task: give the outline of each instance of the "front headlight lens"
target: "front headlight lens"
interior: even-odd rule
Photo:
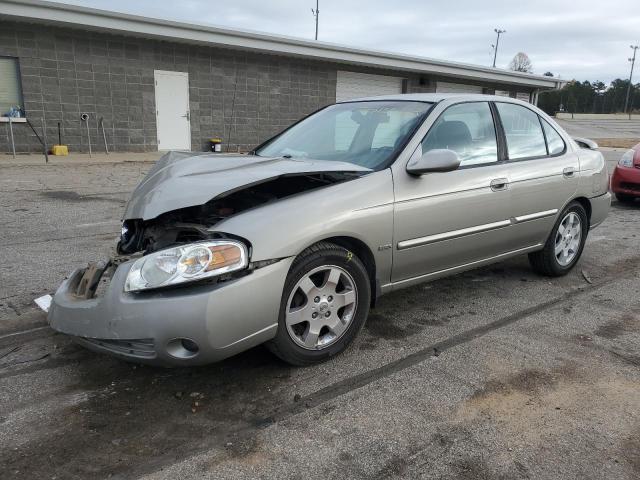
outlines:
[[[246,268],[248,264],[248,255],[246,247],[243,243],[231,240],[202,242],[171,248],[150,254],[139,259],[131,266],[125,285],[125,292],[145,290],[199,280]]]
[[[180,257],[178,261],[177,268],[181,275],[187,277],[191,277],[199,274],[203,272],[211,262],[212,256],[212,251],[208,248],[204,246],[200,246],[189,250]]]
[[[621,158],[618,163],[621,166],[628,167],[632,167],[633,165],[633,159],[635,154],[635,150],[628,150]]]

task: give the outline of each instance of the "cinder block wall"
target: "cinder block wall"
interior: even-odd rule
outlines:
[[[247,151],[309,113],[335,101],[337,70],[341,69],[406,77],[405,89],[408,93],[433,92],[436,84],[427,77],[386,70],[349,66],[326,62],[145,39],[73,29],[0,21],[0,55],[19,58],[26,115],[41,134],[44,123],[49,146],[57,142],[59,122],[63,133],[63,141],[74,152],[88,152],[87,129],[80,117],[83,112],[89,114],[89,134],[94,152],[104,151],[102,132],[98,127],[98,120],[102,118],[110,151],[140,152],[157,150],[154,81],[154,69],[189,72],[192,150],[206,150],[211,136],[221,137],[229,151]],[[17,152],[40,152],[42,148],[26,125],[14,125]],[[10,152],[8,126],[0,123],[0,152]]]
[[[57,140],[57,122],[61,123],[64,142],[74,151],[88,151],[86,126],[80,120],[81,113],[88,113],[91,141],[94,152],[103,149],[102,133],[98,129],[97,120],[103,118],[110,150],[136,152],[157,150],[154,86],[154,69],[189,72],[192,143],[193,150],[204,150],[211,136],[223,137],[230,142],[230,149],[247,149],[268,138],[304,115],[335,101],[336,67],[327,63],[142,39],[69,29],[0,21],[0,55],[19,58],[25,111],[39,133],[44,120],[49,144]],[[16,147],[19,152],[40,151],[36,139],[21,125],[14,125]],[[0,124],[0,151],[10,151],[8,129]]]

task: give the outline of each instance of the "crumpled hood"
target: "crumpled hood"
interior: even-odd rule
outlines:
[[[237,190],[242,187],[262,182],[285,175],[326,172],[367,172],[371,169],[346,162],[305,160],[277,157],[273,158],[250,155],[225,155],[209,153],[198,154],[183,152],[168,152],[154,165],[140,184],[135,189],[125,211],[123,219],[152,219],[163,213],[182,208],[201,205],[222,194]]]

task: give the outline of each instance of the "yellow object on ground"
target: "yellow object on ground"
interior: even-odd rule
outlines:
[[[218,138],[210,138],[210,145],[211,151],[215,152],[219,152],[218,153],[222,151],[222,139]]]
[[[52,154],[58,156],[67,156],[69,152],[68,151],[68,146],[64,145],[54,145],[52,148]]]

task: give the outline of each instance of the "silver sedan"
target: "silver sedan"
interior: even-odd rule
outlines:
[[[91,349],[133,361],[165,365],[201,364],[216,361],[263,343],[279,357],[297,366],[322,362],[344,350],[358,334],[378,297],[395,290],[527,253],[534,270],[551,277],[568,273],[580,259],[588,232],[604,220],[609,208],[608,177],[603,157],[589,139],[573,139],[537,107],[509,98],[478,95],[415,94],[366,99],[331,105],[307,117],[246,155],[168,153],[155,165],[134,192],[125,212],[117,256],[73,272],[55,294],[49,313],[50,325]]]

